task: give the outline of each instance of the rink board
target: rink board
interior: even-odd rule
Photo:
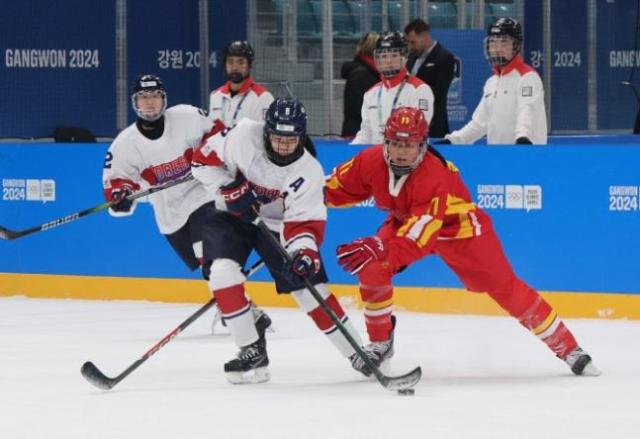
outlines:
[[[540,291],[552,292],[553,302],[565,306],[564,315],[640,318],[640,275],[636,266],[640,256],[640,173],[640,148],[629,145],[603,145],[591,144],[538,147],[442,147],[441,152],[458,166],[476,201],[490,214],[507,253],[518,275]],[[102,212],[47,231],[13,241],[0,241],[0,274],[0,295],[20,294],[47,297],[122,298],[179,301],[200,301],[207,297],[206,286],[197,272],[188,272],[156,229],[150,205],[142,203],[132,217],[117,219]],[[101,171],[106,145],[0,144],[0,180],[3,189],[0,204],[0,224],[11,229],[25,229],[102,203]],[[417,311],[491,313],[499,312],[491,305],[484,305],[484,296],[464,292],[461,283],[438,258],[432,257],[420,261],[395,278],[398,307]],[[367,202],[356,208],[330,210],[323,256],[330,278],[340,292],[355,296],[356,280],[339,269],[333,256],[336,245],[374,232],[385,216]],[[361,149],[338,142],[318,142],[319,157],[327,171]],[[262,270],[252,278],[257,302],[275,306],[291,304],[284,297],[271,294],[268,271]]]
[[[13,296],[20,295],[35,298],[57,298],[103,300],[141,300],[186,303],[203,303],[209,299],[208,289],[204,281],[179,279],[127,278],[88,276],[72,276],[0,273],[1,296]],[[457,288],[396,287],[394,293],[395,308],[407,311],[444,314],[507,315],[485,294],[473,293]],[[563,317],[618,319],[640,319],[640,295],[563,292],[541,292]],[[272,283],[250,281],[246,287],[253,300],[261,306],[276,307],[296,307],[294,300],[288,294],[277,294]],[[345,307],[362,308],[356,285],[333,285],[331,289]]]

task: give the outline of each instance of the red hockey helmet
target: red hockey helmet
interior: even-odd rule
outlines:
[[[415,169],[421,162],[427,149],[428,128],[428,123],[424,117],[423,113],[420,109],[411,107],[399,107],[392,112],[385,126],[384,140],[384,156],[388,165],[396,175],[406,175]],[[391,156],[390,146],[397,142],[402,142],[417,143],[419,147],[418,155],[412,163],[406,164],[395,163]]]

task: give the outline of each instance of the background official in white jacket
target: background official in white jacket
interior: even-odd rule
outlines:
[[[489,27],[485,45],[486,56],[493,69],[494,73],[485,84],[482,97],[469,122],[462,128],[447,135],[442,143],[463,144],[470,144],[486,135],[488,144],[547,144],[547,126],[543,86],[540,76],[532,67],[525,63],[520,53],[522,46],[522,30],[519,22],[511,18],[501,18]]]
[[[433,116],[434,102],[434,96],[430,87],[421,80],[409,73],[405,67],[408,50],[407,40],[401,32],[384,32],[377,42],[374,57],[376,68],[381,76],[381,80],[365,93],[361,112],[362,116],[362,121],[360,129],[351,144],[382,144],[384,139],[384,130],[387,120],[394,108],[407,107],[419,108],[423,113],[426,120],[430,122]]]

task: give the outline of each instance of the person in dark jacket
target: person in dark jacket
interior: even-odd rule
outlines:
[[[380,81],[379,73],[376,69],[373,54],[379,35],[375,33],[365,33],[358,43],[356,54],[353,61],[346,62],[342,65],[341,72],[342,78],[346,79],[343,102],[344,119],[341,134],[341,136],[349,140],[355,137],[360,128],[362,120],[361,111],[363,101],[363,97],[366,91]]]
[[[408,40],[410,55],[407,61],[407,68],[412,75],[416,76],[430,86],[434,95],[434,111],[429,130],[432,137],[443,138],[449,131],[447,109],[447,98],[448,90],[454,76],[456,61],[452,53],[447,50],[442,44],[432,38],[429,24],[423,20],[418,18],[411,21],[405,28],[405,34]]]

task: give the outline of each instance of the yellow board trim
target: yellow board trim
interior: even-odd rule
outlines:
[[[36,298],[58,298],[104,300],[141,300],[186,303],[203,303],[210,297],[206,283],[201,280],[111,277],[0,273],[0,296],[24,296]],[[395,308],[408,311],[442,314],[504,315],[504,311],[485,294],[470,293],[463,289],[449,288],[395,287],[393,300]],[[542,292],[543,296],[563,318],[640,319],[640,294],[619,294],[568,292]],[[295,301],[288,295],[277,295],[272,282],[247,282],[247,289],[253,300],[261,306],[276,307],[295,307]],[[357,285],[331,285],[331,291],[345,303],[352,303],[362,308]]]

